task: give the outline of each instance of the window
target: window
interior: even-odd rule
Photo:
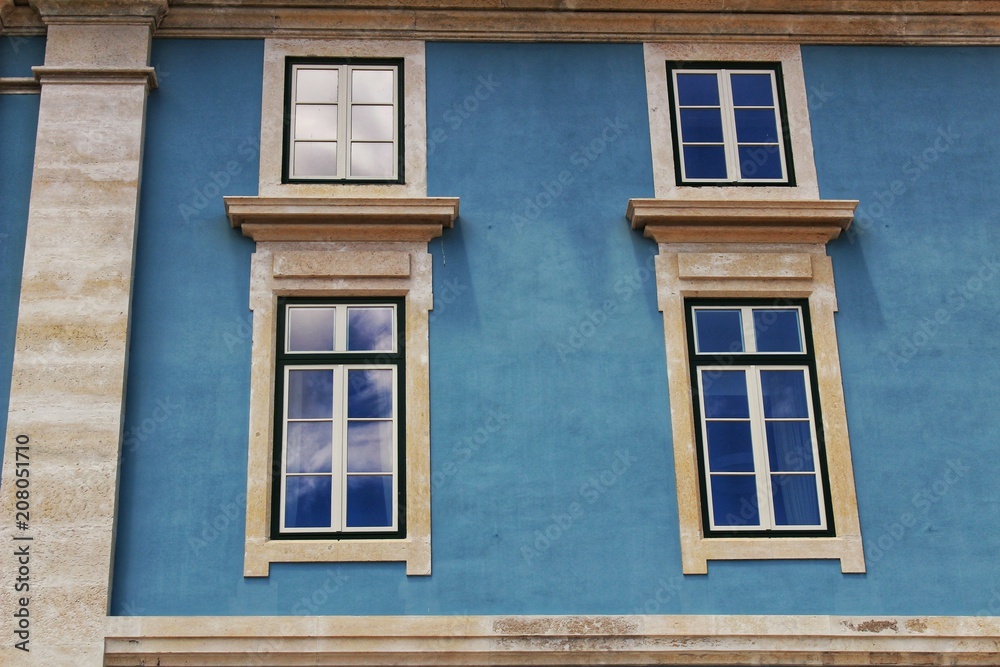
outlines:
[[[285,130],[283,182],[403,182],[402,139],[402,60],[310,59],[287,58],[286,63],[286,93],[285,110],[287,125]]]
[[[369,302],[280,299],[278,325],[281,332],[276,358],[275,397],[281,397],[276,413],[275,461],[280,461],[280,483],[273,484],[275,506],[272,516],[274,537],[357,536],[404,537],[403,492],[404,449],[400,420],[405,368],[403,342],[398,325],[403,307],[402,300]]]
[[[785,299],[778,301],[747,300],[731,301],[690,299],[686,301],[689,345],[697,429],[699,467],[701,474],[705,535],[710,536],[790,534],[833,535],[833,519],[829,503],[819,416],[819,402],[811,344],[807,302]]]
[[[673,118],[673,141],[678,183],[687,185],[710,184],[794,184],[790,144],[788,135],[780,63],[720,66],[710,63],[668,64],[668,89]]]
[[[754,189],[755,198],[692,199],[631,199],[625,215],[634,227],[659,245],[655,267],[658,304],[663,316],[682,566],[684,574],[707,574],[710,560],[838,559],[843,573],[866,571],[834,317],[837,305],[833,266],[825,246],[850,226],[857,201],[776,199],[763,189]]]

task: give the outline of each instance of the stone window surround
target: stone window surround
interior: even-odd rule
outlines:
[[[813,153],[807,94],[804,77],[800,47],[795,44],[744,44],[703,42],[695,43],[644,43],[644,54],[655,198],[662,199],[719,200],[732,198],[742,200],[819,200],[819,192]],[[728,184],[719,186],[707,185],[677,185],[672,128],[673,111],[670,107],[666,67],[668,62],[696,62],[780,62],[785,95],[784,104],[789,127],[791,150],[791,161],[794,165],[795,185]]]
[[[429,385],[428,314],[433,305],[431,256],[427,252],[427,243],[453,225],[458,213],[458,198],[333,199],[309,198],[225,197],[226,210],[232,225],[258,244],[251,263],[250,306],[253,316],[246,530],[244,577],[268,576],[271,562],[313,562],[404,561],[408,575],[431,574]],[[346,297],[404,296],[406,300],[405,329],[406,351],[406,413],[402,421],[406,436],[406,538],[396,539],[270,539],[273,458],[274,388],[277,300],[279,296]]]
[[[425,47],[423,41],[386,41],[351,39],[266,39],[264,53],[260,151],[259,194],[264,197],[306,196],[311,197],[421,197],[426,196],[426,102]],[[403,86],[404,96],[399,109],[403,115],[404,183],[282,183],[285,81],[285,57],[403,59]]]
[[[660,245],[655,267],[659,308],[663,314],[683,574],[708,574],[708,560],[787,559],[839,559],[844,573],[863,573],[865,568],[834,319],[837,306],[832,263],[824,247],[850,225],[857,201],[700,201],[631,199],[626,214],[633,227]],[[820,401],[827,462],[836,535],[832,537],[705,537],[703,529],[700,486],[684,305],[685,297],[742,298],[808,298]]]

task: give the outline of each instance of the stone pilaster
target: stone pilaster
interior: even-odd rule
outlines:
[[[156,79],[148,64],[151,33],[168,6],[165,0],[31,0],[47,27],[46,63],[34,71],[42,86],[0,499],[0,551],[8,554],[0,563],[1,664],[103,665],[104,634],[110,594],[135,237],[147,92]],[[22,609],[29,610],[30,654],[13,648],[21,620],[14,615]],[[26,547],[25,571],[11,554]],[[27,515],[18,516],[18,502],[30,504]]]

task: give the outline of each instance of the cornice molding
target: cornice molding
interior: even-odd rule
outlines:
[[[858,202],[850,200],[782,201],[767,201],[630,199],[628,205],[626,216],[634,229],[643,231],[645,237],[653,239],[658,243],[768,243],[823,244],[836,238],[850,226]]]
[[[30,7],[36,11],[42,22],[48,25],[70,23],[135,23],[150,24],[155,28],[167,13],[169,0],[30,0]]]
[[[812,0],[806,3],[789,0],[723,0],[712,3],[695,0],[576,0],[568,10],[563,0],[519,0],[513,10],[505,0],[402,0],[344,0],[321,4],[308,0],[277,2],[269,0],[170,0],[170,10],[157,33],[165,37],[270,37],[527,41],[647,41],[785,42],[808,44],[1000,44],[1000,2],[993,0],[966,1],[962,0]],[[45,32],[43,19],[26,7],[17,6],[5,22],[4,33],[27,34]],[[146,5],[166,8],[166,0],[82,0],[85,7]],[[72,0],[32,0],[33,6],[64,7],[75,4]]]
[[[155,89],[158,84],[154,68],[150,67],[128,68],[84,67],[60,66],[36,66],[31,68],[39,84],[59,83],[66,84],[128,84],[143,83],[147,85],[148,89]]]
[[[459,198],[384,198],[224,197],[225,207],[232,226],[256,241],[305,241],[316,242],[339,241],[395,241],[426,242],[441,235],[444,228],[452,228],[458,216]]]
[[[659,664],[692,665],[745,664],[796,665],[875,665],[908,662],[907,655],[916,654],[923,665],[1000,665],[1000,621],[994,617],[884,617],[820,616],[633,615],[625,616],[520,616],[108,617],[105,665],[253,664],[266,651],[271,662],[289,666],[322,665],[513,665],[618,665]]]
[[[28,77],[0,77],[0,94],[40,94],[40,84],[36,78]]]

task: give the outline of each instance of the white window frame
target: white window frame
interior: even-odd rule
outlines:
[[[674,123],[675,148],[679,167],[681,184],[718,184],[722,183],[741,184],[784,184],[790,182],[790,163],[786,150],[783,119],[784,100],[778,85],[779,68],[742,68],[735,66],[731,68],[678,67],[670,69],[670,83],[673,100],[672,116]],[[751,143],[738,144],[735,117],[736,108],[733,103],[731,77],[735,74],[765,74],[770,76],[776,129],[778,133],[777,143],[782,173],[780,178],[767,179],[744,176],[739,157],[739,146],[756,145]],[[718,142],[685,142],[681,120],[681,107],[677,78],[679,74],[716,74],[719,90],[719,107],[722,118],[723,144],[726,158],[727,176],[723,179],[688,177],[684,156],[684,145],[717,145]],[[683,109],[713,109],[717,107],[684,106]],[[772,107],[749,107],[741,106],[740,109],[768,109]]]
[[[697,365],[697,371],[701,437],[704,466],[702,476],[707,502],[707,514],[710,530],[723,532],[756,531],[792,532],[807,531],[823,532],[827,530],[827,509],[822,480],[822,465],[816,429],[816,421],[812,393],[814,388],[808,365],[752,365]],[[707,431],[708,419],[705,412],[703,374],[707,371],[741,371],[746,371],[755,483],[757,490],[759,525],[719,525],[715,524],[714,501],[711,483],[712,475],[727,474],[710,471]],[[765,370],[788,370],[801,371],[805,374],[806,393],[813,461],[815,470],[811,472],[783,471],[777,474],[787,475],[808,474],[814,476],[820,517],[820,525],[778,525],[774,515],[774,505],[770,482],[772,473],[769,460],[766,436],[766,421],[782,421],[777,419],[766,420],[764,415],[760,373]],[[713,418],[712,421],[746,421],[742,419],[725,418]],[[750,476],[745,473],[737,473],[743,476]]]
[[[399,181],[400,151],[400,87],[402,63],[387,64],[374,61],[370,63],[304,62],[296,62],[292,59],[288,66],[289,85],[287,110],[289,118],[287,148],[284,167],[287,182],[354,182],[393,183]],[[353,110],[353,72],[366,71],[389,71],[393,72],[392,129],[392,175],[376,177],[352,175],[351,170],[351,156],[354,144],[368,142],[357,142],[353,140],[351,117]],[[298,107],[319,104],[310,102],[300,102],[296,99],[298,75],[301,70],[313,70],[338,71],[338,88],[337,103],[338,127],[336,140],[309,140],[297,139],[295,133]],[[337,173],[332,175],[298,174],[294,172],[296,147],[299,142],[320,143],[330,143],[334,141],[337,145]]]

